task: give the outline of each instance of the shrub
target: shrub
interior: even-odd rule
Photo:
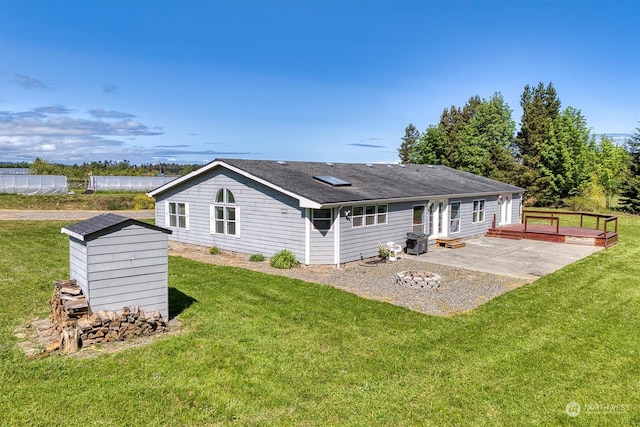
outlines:
[[[155,199],[154,199],[143,194],[139,194],[134,197],[134,208],[135,210],[139,210],[154,209],[155,207]]]
[[[388,258],[390,256],[391,252],[386,246],[381,243],[379,245],[378,252],[380,257],[384,259]]]
[[[284,269],[290,269],[299,265],[300,264],[293,253],[286,249],[284,249],[274,255],[270,260],[270,265],[275,268]]]
[[[215,246],[211,246],[209,250],[209,253],[213,255],[216,255],[220,253],[220,249],[217,246],[213,245]]]
[[[265,258],[263,254],[257,253],[250,256],[249,260],[253,262],[260,262],[264,261]]]
[[[605,210],[606,206],[606,198],[604,190],[601,186],[593,182],[589,183],[590,184],[585,185],[580,195],[574,196],[564,200],[564,204],[571,210],[576,211],[597,212]]]

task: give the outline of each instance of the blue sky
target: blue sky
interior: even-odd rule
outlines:
[[[402,1],[292,1],[115,1],[111,0],[57,1],[0,0],[0,161],[32,161],[36,156],[53,162],[80,163],[95,160],[128,160],[134,163],[177,162],[205,163],[219,157],[347,162],[395,162],[406,124],[413,123],[421,130],[437,122],[444,107],[463,105],[472,96],[488,97],[501,91],[518,124],[522,114],[519,99],[525,85],[553,82],[563,106],[581,109],[594,133],[633,133],[640,118],[640,4],[637,0],[567,1]]]

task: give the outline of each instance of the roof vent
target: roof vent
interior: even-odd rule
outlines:
[[[328,166],[334,166],[334,163],[330,162],[329,162],[324,163]]]
[[[403,164],[399,164],[398,166],[402,168],[405,168],[407,166]]]
[[[367,163],[366,166],[369,167],[373,167],[373,164],[369,163]]]
[[[330,185],[334,187],[343,186],[349,186],[352,184],[349,182],[332,176],[324,175],[318,175],[313,177],[313,178]]]
[[[282,165],[286,165],[287,163],[286,161],[282,161],[280,160],[276,162],[277,164]]]

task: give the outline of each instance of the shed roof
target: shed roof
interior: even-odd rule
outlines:
[[[111,213],[105,213],[73,224],[69,226],[62,228],[60,232],[76,238],[82,241],[89,241],[104,235],[121,229],[130,225],[138,225],[149,229],[171,234],[173,231],[150,224],[127,217]]]
[[[476,195],[523,192],[522,188],[470,173],[439,165],[415,165],[311,162],[231,159],[217,159],[193,172],[175,180],[150,192],[149,196],[154,196],[192,179],[206,172],[220,167],[229,169],[290,195],[301,201],[301,206],[310,207],[317,207],[369,201],[421,199],[443,197],[449,198]],[[334,177],[349,184],[333,185],[325,180],[314,177]]]

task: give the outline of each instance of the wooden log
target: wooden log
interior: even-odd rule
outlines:
[[[73,328],[74,329],[67,329],[63,330],[62,335],[62,342],[63,352],[67,354],[76,353],[79,349],[79,337],[77,329]]]

